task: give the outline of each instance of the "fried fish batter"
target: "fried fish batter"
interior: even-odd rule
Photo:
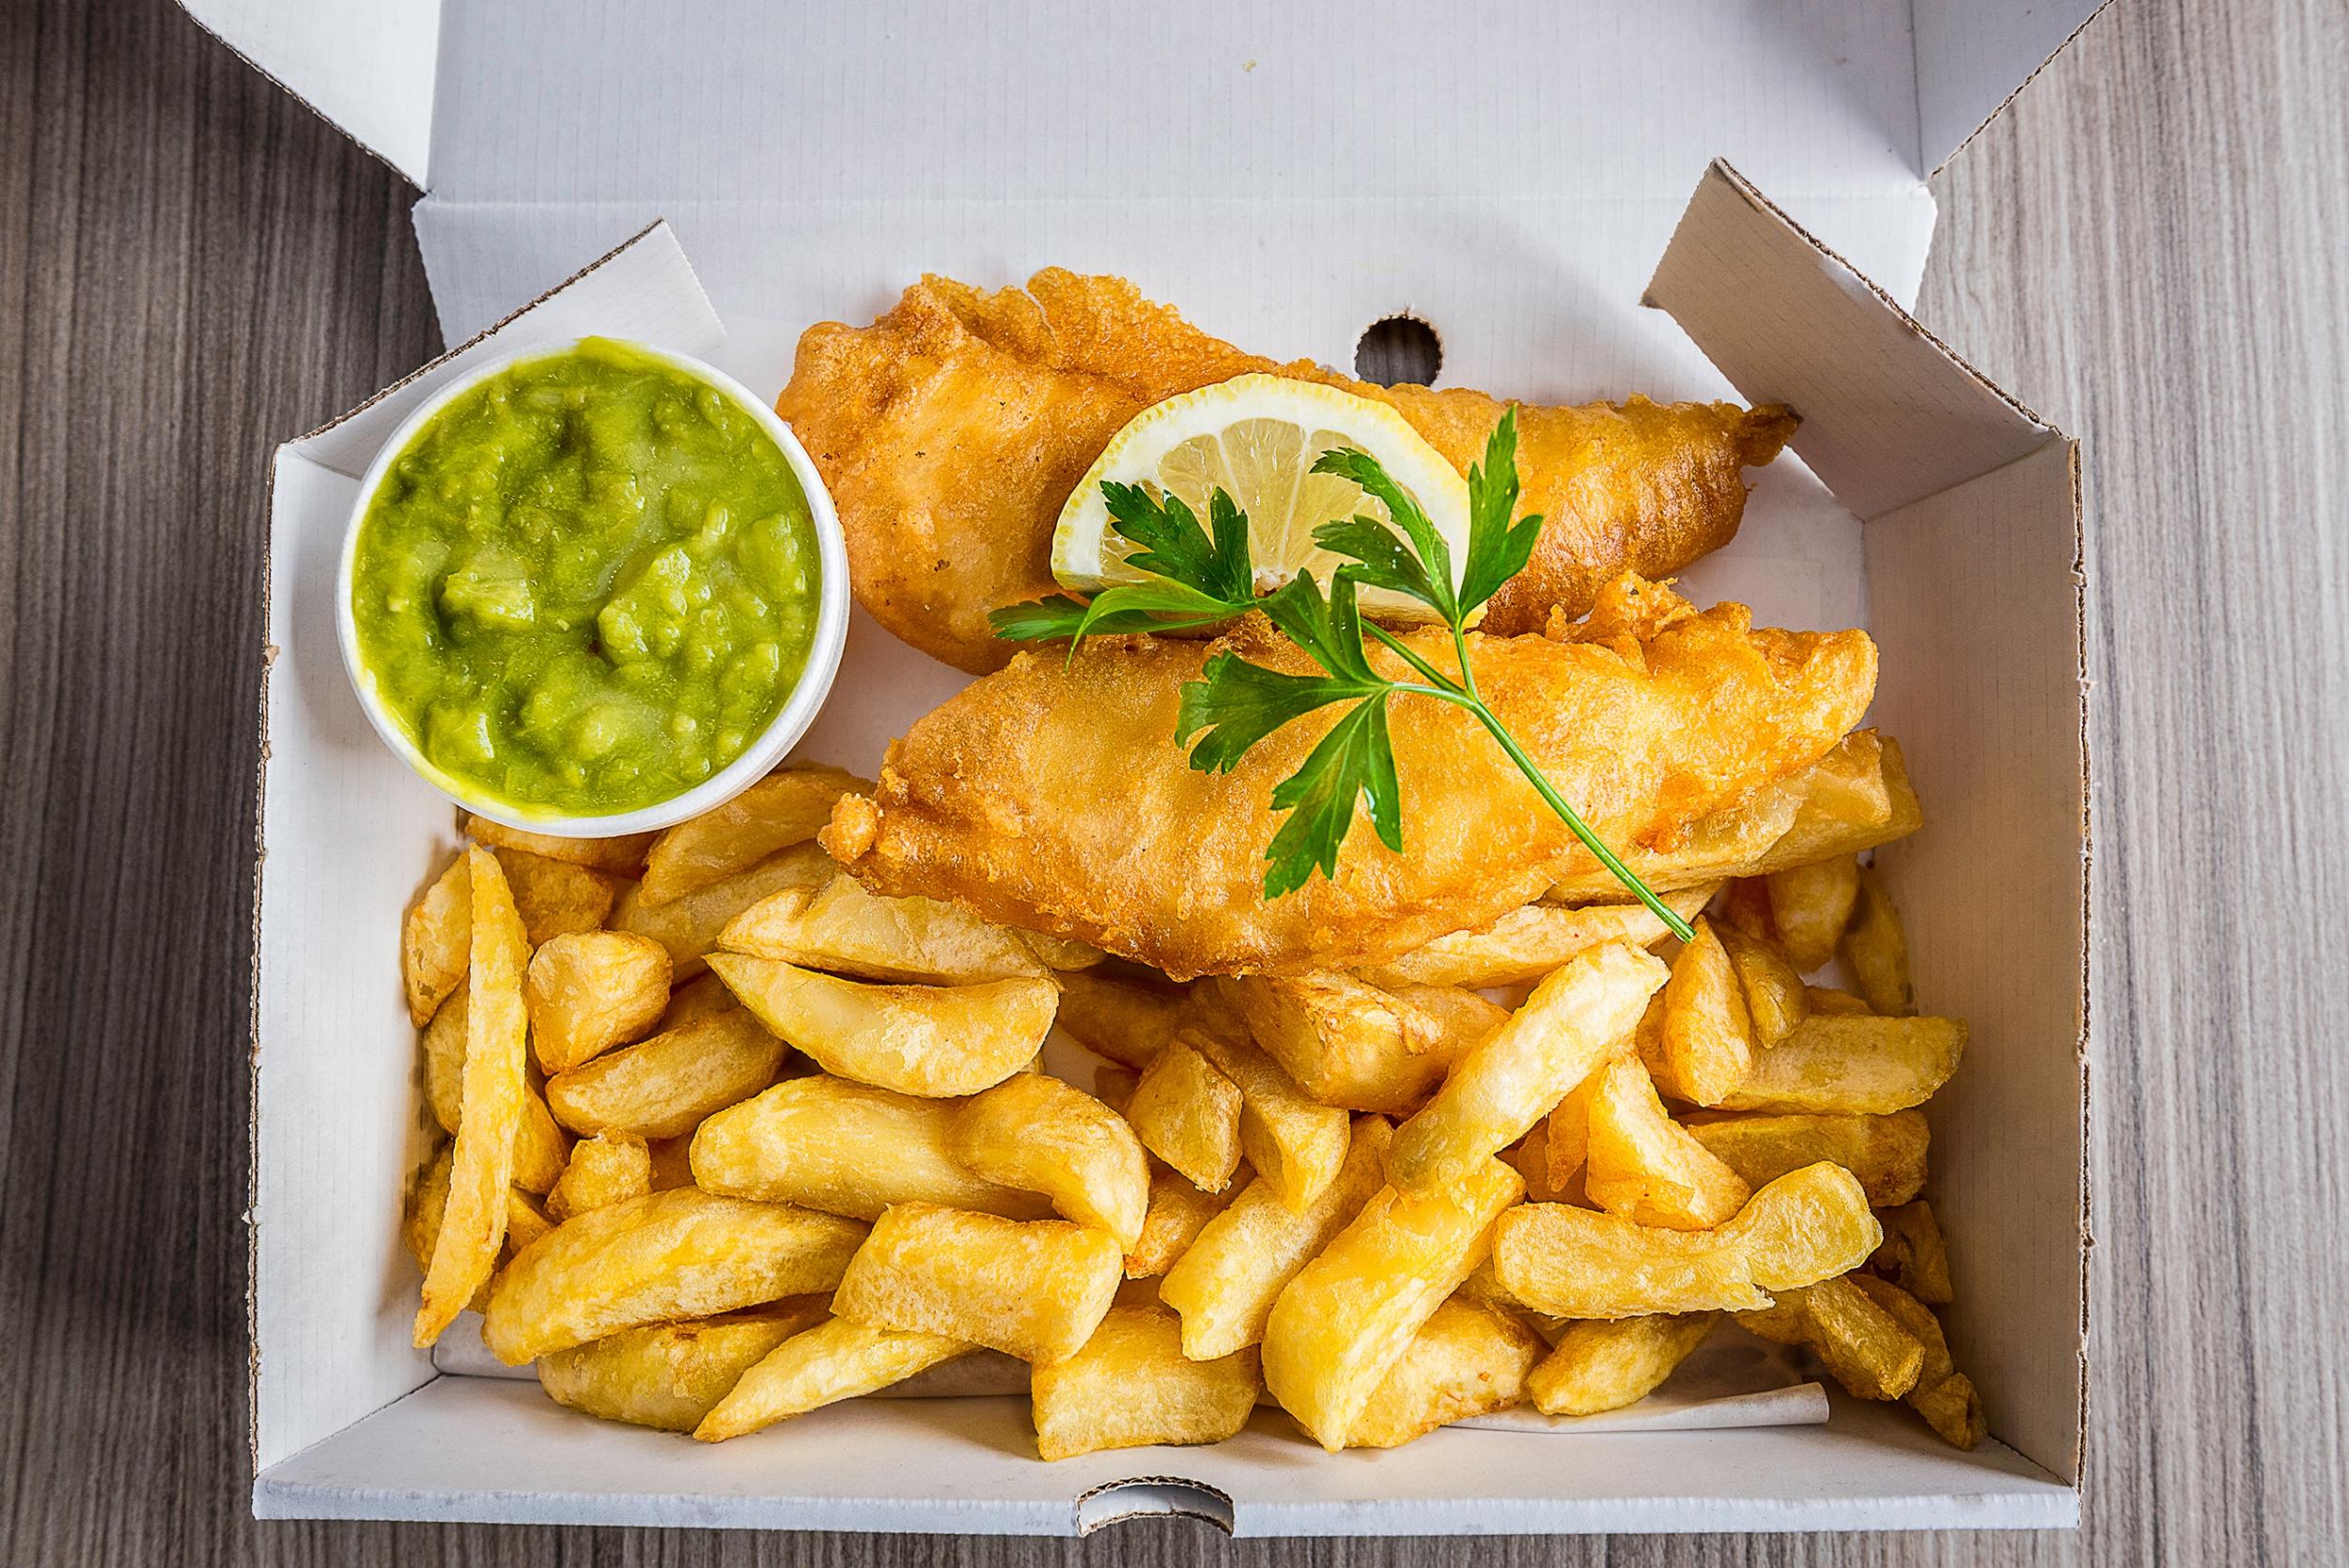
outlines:
[[[822,837],[826,848],[874,892],[951,899],[999,923],[1076,938],[1183,978],[1204,973],[1290,973],[1383,963],[1452,931],[1482,926],[1595,863],[1471,717],[1450,705],[1408,695],[1391,699],[1390,720],[1403,805],[1405,850],[1394,854],[1358,823],[1339,856],[1339,872],[1268,904],[1262,895],[1266,848],[1282,821],[1268,799],[1337,719],[1334,708],[1291,723],[1257,744],[1228,775],[1193,771],[1174,736],[1179,690],[1221,645],[1281,670],[1311,670],[1300,651],[1252,614],[1220,642],[1097,638],[1066,662],[1060,650],[1026,655],[948,700],[893,745],[874,796],[844,796]],[[1546,635],[1470,638],[1480,691],[1549,779],[1610,845],[1668,846],[1688,823],[1815,763],[1858,722],[1873,695],[1876,652],[1866,633],[1752,630],[1746,607],[1727,603],[1700,613],[1672,593],[1628,576],[1604,592],[1588,623]],[[1453,667],[1446,635],[1420,631],[1405,641],[1439,667]],[[1373,662],[1399,676],[1403,666],[1380,648]]]
[[[976,675],[1002,667],[1015,650],[991,635],[988,611],[1057,591],[1050,567],[1051,534],[1064,502],[1112,437],[1146,406],[1248,372],[1269,372],[1340,387],[1391,404],[1463,473],[1477,460],[1506,403],[1478,391],[1361,383],[1301,361],[1283,365],[1210,337],[1121,278],[1046,269],[1020,288],[990,292],[927,275],[869,328],[822,322],[801,335],[793,377],[776,402],[821,470],[843,521],[856,597],[881,624],[911,645]],[[1796,427],[1783,407],[1657,403],[1636,396],[1623,404],[1520,408],[1518,461],[1525,510],[1547,520],[1531,564],[1491,602],[1484,627],[1495,635],[1539,631],[1555,605],[1580,615],[1604,583],[1625,569],[1661,578],[1728,541],[1737,529],[1746,492],[1740,469],[1770,462]]]

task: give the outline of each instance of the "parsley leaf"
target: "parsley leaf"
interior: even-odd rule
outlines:
[[[1392,850],[1402,850],[1399,791],[1386,714],[1386,691],[1360,702],[1331,728],[1295,773],[1272,791],[1271,805],[1291,813],[1268,847],[1264,893],[1269,901],[1301,887],[1316,868],[1326,877],[1334,877],[1339,848],[1350,829],[1358,799],[1364,807],[1379,838]]]
[[[1460,593],[1460,610],[1463,617],[1481,607],[1527,564],[1544,520],[1537,514],[1510,524],[1520,493],[1516,462],[1516,411],[1513,406],[1501,416],[1487,442],[1483,464],[1470,466],[1469,480],[1470,520],[1469,549]]]

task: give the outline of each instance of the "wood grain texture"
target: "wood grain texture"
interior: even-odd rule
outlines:
[[[2337,0],[2120,0],[1937,182],[1944,225],[1921,313],[1999,380],[2087,441],[2096,794],[2094,1410],[2087,1529],[2078,1536],[1891,1536],[1227,1544],[1203,1524],[1128,1525],[1087,1543],[252,1523],[244,1427],[245,1052],[262,469],[270,447],[428,357],[435,335],[399,181],[155,0],[8,0],[0,30],[0,1562],[566,1565],[1236,1563],[1364,1565],[2289,1563],[2337,1560],[2349,1535],[2349,1405],[2337,1347],[2349,1333],[2349,1271],[2329,1228],[2345,1211],[2337,966],[2306,958],[2349,918],[2341,705],[2349,676],[2349,294],[2339,252],[2349,232],[2349,21]]]

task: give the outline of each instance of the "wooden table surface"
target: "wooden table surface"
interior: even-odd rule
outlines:
[[[0,12],[0,538],[11,575],[0,588],[0,1561],[11,1564],[608,1564],[1247,1561],[1256,1563],[2313,1563],[2349,1556],[2344,1165],[2336,1131],[2349,1125],[2340,941],[2349,909],[2348,756],[2336,715],[2349,695],[2349,14],[2338,0],[2119,0],[1936,182],[1944,218],[1921,314],[1990,373],[2087,442],[2095,814],[2093,1421],[2085,1530],[2076,1534],[1239,1544],[1181,1521],[1125,1527],[1087,1544],[255,1523],[247,1516],[244,1314],[248,967],[263,467],[270,447],[416,365],[438,347],[401,182],[156,0],[8,0]]]

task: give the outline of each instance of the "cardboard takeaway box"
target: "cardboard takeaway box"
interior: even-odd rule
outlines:
[[[1067,1534],[1143,1513],[1196,1513],[1244,1534],[2069,1526],[2077,1520],[2084,1386],[2086,821],[2076,464],[2071,442],[1949,354],[1907,316],[1934,225],[1924,177],[2069,36],[2090,0],[1731,0],[1655,6],[1247,4],[770,7],[754,0],[183,0],[199,21],[424,189],[414,218],[451,354],[276,455],[272,481],[253,1126],[253,1500],[257,1514]],[[337,540],[362,469],[408,408],[475,354],[594,330],[710,356],[758,390],[779,388],[805,323],[868,319],[925,269],[997,284],[1048,264],[1127,273],[1213,332],[1265,352],[1348,365],[1366,324],[1408,310],[1441,334],[1442,380],[1545,400],[1648,395],[1783,399],[1806,417],[1795,452],[1761,476],[1741,538],[1686,575],[1696,596],[1747,598],[1766,622],[1871,628],[1884,650],[1875,722],[1904,739],[1929,825],[1882,857],[1910,923],[1920,995],[1974,1028],[1966,1064],[1933,1106],[1937,1198],[1960,1282],[1952,1348],[1981,1387],[1996,1440],[1961,1455],[1902,1410],[1836,1399],[1824,1424],[1668,1433],[1441,1432],[1403,1451],[1325,1456],[1265,1419],[1233,1444],[1035,1462],[1016,1398],[856,1403],[714,1449],[574,1416],[516,1381],[442,1374],[407,1342],[415,1280],[397,1238],[404,1183],[423,1154],[414,1056],[393,960],[401,909],[452,843],[451,813],[371,737],[339,669],[330,603]],[[831,707],[803,752],[870,769],[886,740],[961,681],[859,620]]]

